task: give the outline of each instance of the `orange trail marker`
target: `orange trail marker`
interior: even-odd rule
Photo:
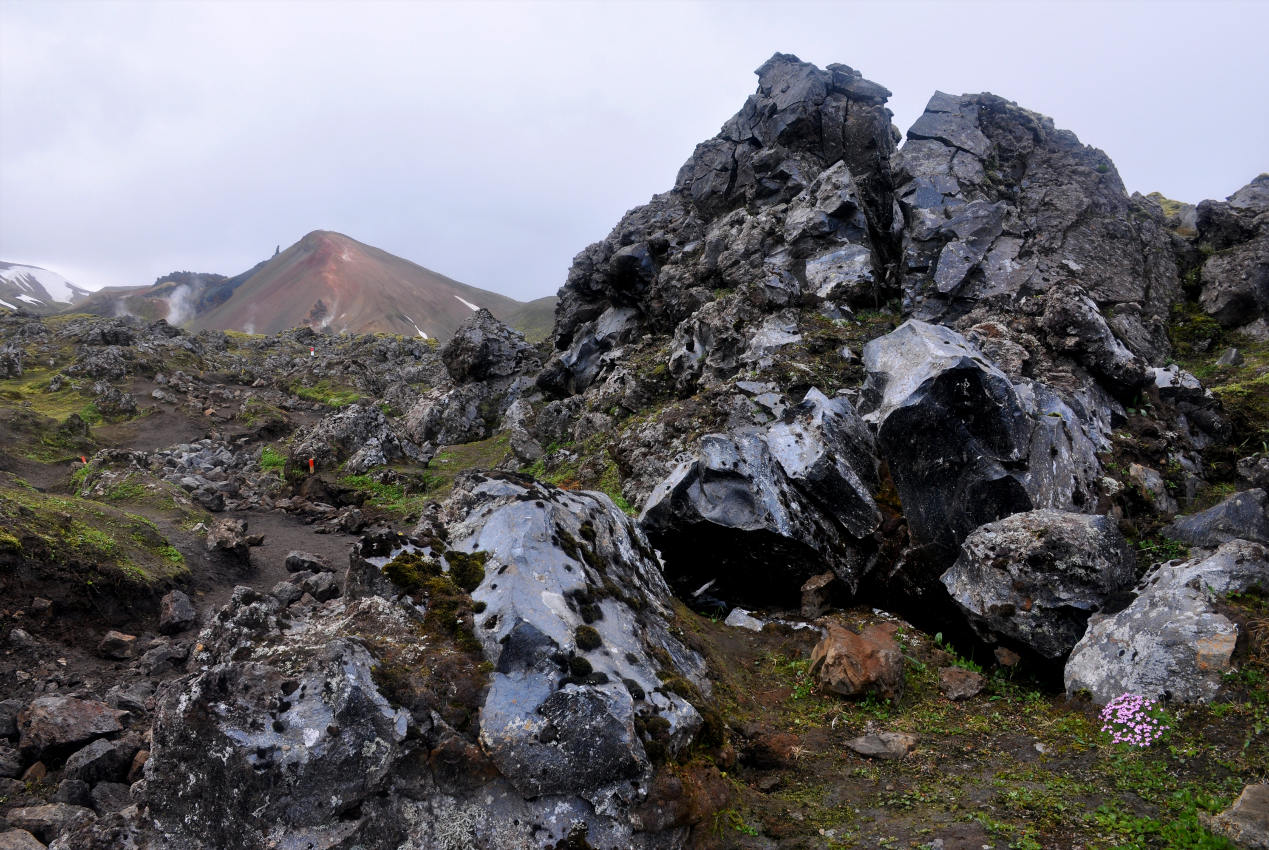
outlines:
[[[314,473],[315,469],[315,459],[310,457],[309,462],[309,468],[310,474]]]
[[[85,464],[86,466],[87,462],[86,456],[81,455],[81,462]]]

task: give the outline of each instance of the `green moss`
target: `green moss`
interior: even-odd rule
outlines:
[[[469,593],[475,590],[483,580],[485,575],[485,567],[488,557],[488,553],[479,551],[471,553],[467,553],[451,550],[446,553],[445,557],[450,569],[449,576],[456,586]]]
[[[442,500],[449,494],[457,477],[466,470],[488,470],[499,468],[512,455],[508,435],[500,434],[494,437],[471,443],[441,447],[435,456],[430,460],[424,473],[424,482],[429,499]]]
[[[581,650],[587,652],[595,650],[602,646],[602,640],[598,631],[590,625],[581,625],[575,628],[574,636],[577,647]]]
[[[441,572],[439,564],[433,559],[422,556],[415,552],[406,551],[399,554],[383,567],[383,574],[404,592],[413,593],[420,591],[428,578],[439,576]]]
[[[323,379],[310,385],[300,381],[294,382],[289,388],[290,392],[298,397],[332,407],[343,407],[360,400],[361,396],[358,391],[350,387],[332,384],[329,380]]]
[[[1222,327],[1215,319],[1203,312],[1197,303],[1186,302],[1173,306],[1167,330],[1169,338],[1176,353],[1181,357],[1190,357],[1214,351],[1221,342],[1224,332]]]
[[[271,446],[266,446],[262,448],[259,464],[262,470],[271,471],[279,471],[285,468],[288,457]]]

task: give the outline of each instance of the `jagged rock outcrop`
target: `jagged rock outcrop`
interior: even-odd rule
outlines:
[[[1003,642],[1028,649],[1049,660],[1064,658],[1083,636],[1090,616],[1130,589],[1135,581],[1135,559],[1113,520],[1105,516],[1070,513],[1045,509],[1016,514],[976,529],[962,543],[959,559],[942,575],[942,582],[979,636],[990,643]]]
[[[1234,539],[1242,539],[1269,544],[1269,496],[1262,488],[1238,492],[1209,509],[1190,515],[1178,517],[1163,530],[1167,536],[1195,547],[1215,548]]]
[[[984,299],[1007,305],[1062,285],[1078,285],[1101,308],[1115,307],[1123,326],[1115,331],[1134,354],[1154,362],[1169,351],[1162,324],[1180,289],[1176,263],[1159,209],[1143,197],[1129,197],[1112,163],[1102,151],[1082,145],[1072,132],[1057,129],[1051,120],[992,94],[951,95],[937,91],[908,133],[907,140],[894,159],[895,184],[907,224],[903,242],[905,298],[912,316],[927,321],[953,321]]]
[[[1064,677],[1068,693],[1086,691],[1101,705],[1123,693],[1136,693],[1155,699],[1176,702],[1203,702],[1212,699],[1219,689],[1238,640],[1239,627],[1216,609],[1216,603],[1227,594],[1241,592],[1254,585],[1269,586],[1269,552],[1263,544],[1233,539],[1208,557],[1161,564],[1143,581],[1136,599],[1125,609],[1113,615],[1093,619],[1066,664]]]
[[[639,523],[665,558],[667,575],[683,594],[713,581],[712,594],[727,599],[771,602],[783,596],[792,604],[805,580],[827,566],[854,592],[868,568],[872,535],[881,518],[871,494],[878,484],[871,434],[845,397],[828,398],[814,389],[787,416],[766,428],[707,435],[701,439],[695,457],[680,464],[650,495]]]
[[[554,395],[582,392],[616,360],[613,350],[647,331],[669,332],[716,299],[717,290],[740,290],[753,305],[744,321],[753,321],[767,311],[826,299],[844,304],[865,297],[870,301],[893,282],[900,218],[892,199],[889,158],[895,147],[885,101],[890,93],[842,64],[822,70],[786,54],[776,54],[758,70],[759,89],[713,140],[701,144],[680,171],[674,188],[627,214],[606,239],[583,250],[575,260],[557,306],[555,340],[557,352],[539,377],[539,386]],[[676,331],[693,360],[703,360],[726,342],[699,322]]]

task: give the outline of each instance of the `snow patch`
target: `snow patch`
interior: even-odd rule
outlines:
[[[1,299],[0,300],[0,305],[7,308],[11,310],[18,310],[15,306]]]
[[[454,297],[458,299],[462,303],[473,311],[477,311],[481,308],[479,306],[468,301],[462,298],[461,296],[455,295]]]
[[[417,323],[415,323],[413,319],[407,315],[402,314],[415,328],[418,334],[421,338],[425,340],[429,339],[428,335],[421,329]]]
[[[30,304],[37,305],[44,303],[39,299],[26,294],[20,294],[16,296],[18,299]]]

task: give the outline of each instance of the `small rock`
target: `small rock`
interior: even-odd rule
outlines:
[[[793,757],[794,748],[797,743],[797,737],[790,733],[764,731],[754,736],[739,756],[743,762],[752,767],[763,770],[784,768],[789,765]]]
[[[59,785],[52,799],[53,802],[83,807],[91,807],[91,789],[89,784],[81,780],[72,778],[63,780]]]
[[[893,732],[879,732],[866,734],[847,742],[846,746],[853,751],[866,757],[890,760],[901,759],[915,750],[918,739],[914,734]]]
[[[19,628],[14,628],[9,632],[8,641],[12,646],[22,648],[32,647],[36,646],[36,640],[26,631]]]
[[[319,555],[301,551],[290,551],[285,560],[285,566],[288,572],[295,573],[308,571],[316,573],[332,571],[332,568],[325,558]]]
[[[815,679],[827,690],[842,696],[853,697],[872,692],[883,698],[892,699],[902,695],[904,682],[902,654],[893,637],[894,626],[890,624],[874,624],[866,628],[862,634],[857,634],[839,624],[829,623],[826,636],[812,650],[810,670]]]
[[[17,734],[17,717],[23,706],[20,700],[10,698],[0,702],[0,738],[14,738]]]
[[[127,782],[130,784],[137,782],[142,778],[145,765],[149,758],[150,754],[149,750],[145,749],[141,749],[135,755],[126,778]]]
[[[32,600],[31,607],[32,612],[37,614],[44,613],[52,609],[53,604],[51,600],[41,597],[36,597]]]
[[[55,759],[61,754],[69,754],[95,738],[122,731],[122,719],[128,715],[101,702],[61,696],[36,698],[19,716],[20,741],[19,749],[27,758],[42,759],[52,755]]]
[[[80,826],[94,819],[95,815],[89,808],[59,803],[13,809],[8,814],[8,819],[11,826],[28,831],[41,841],[50,842],[66,831]]]
[[[48,770],[44,763],[40,761],[36,761],[25,770],[21,777],[21,781],[25,783],[38,783],[43,781],[48,774]]]
[[[826,571],[807,580],[801,587],[801,615],[808,620],[814,619],[824,614],[831,606],[836,577],[831,571]]]
[[[742,628],[757,632],[761,632],[765,624],[762,620],[752,616],[750,612],[742,608],[737,607],[732,609],[724,621],[724,624],[736,628]]]
[[[188,595],[179,590],[173,590],[163,597],[160,604],[159,630],[161,634],[170,635],[184,631],[193,626],[196,620],[196,611]]]
[[[316,601],[321,602],[336,598],[341,594],[337,579],[331,572],[321,572],[304,579],[300,584],[302,590],[313,597]]]
[[[1236,348],[1230,347],[1223,352],[1216,362],[1217,366],[1233,367],[1244,364],[1244,358],[1240,351]]]
[[[149,710],[147,704],[150,697],[154,694],[155,688],[154,684],[146,679],[126,685],[116,685],[107,692],[105,700],[109,705],[122,710],[139,713]]]
[[[125,741],[114,741],[98,739],[71,755],[67,760],[63,774],[64,778],[81,780],[90,785],[103,781],[115,781],[122,778],[134,755],[136,746]]]
[[[0,833],[0,850],[45,850],[46,845],[39,841],[29,832],[22,829],[13,829]]]
[[[939,669],[939,683],[940,689],[944,696],[955,701],[972,698],[980,693],[985,686],[985,680],[983,676],[975,672],[961,667],[952,666]]]
[[[1230,808],[1210,819],[1207,826],[1215,834],[1224,836],[1247,850],[1269,850],[1269,784],[1256,784],[1247,786]]]
[[[118,660],[127,660],[134,656],[136,649],[136,636],[112,630],[107,632],[97,646],[97,653],[104,658]]]
[[[92,788],[91,794],[92,806],[99,814],[121,811],[132,803],[129,785],[117,782],[100,782]]]
[[[1016,667],[1021,661],[1021,656],[1017,653],[1005,647],[997,647],[994,651],[994,655],[996,662],[1000,667],[1009,668]]]
[[[18,751],[8,746],[0,745],[0,777],[10,778],[19,776],[22,771],[22,761]]]

